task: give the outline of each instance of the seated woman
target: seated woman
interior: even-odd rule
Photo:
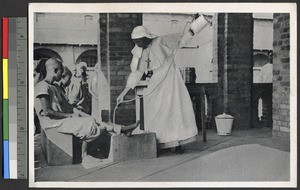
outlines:
[[[89,85],[88,83],[89,77],[87,74],[87,65],[85,62],[81,62],[77,64],[75,70],[76,68],[75,73],[68,88],[68,93],[67,93],[70,104],[74,104],[78,107],[81,107],[81,110],[86,113],[90,115],[91,115],[91,102],[92,96],[89,91]]]
[[[60,81],[62,76],[63,70],[62,63],[58,60],[50,58],[46,61],[45,65],[46,69],[46,76],[43,80],[36,84],[35,89],[35,106],[36,112],[39,118],[41,126],[44,130],[51,128],[56,128],[58,132],[62,133],[71,134],[79,138],[83,141],[82,146],[82,162],[91,164],[92,163],[97,163],[102,160],[100,160],[87,155],[87,147],[88,143],[94,140],[105,130],[109,131],[113,131],[119,133],[124,133],[130,135],[133,130],[138,126],[138,123],[128,126],[101,124],[97,123],[93,117],[79,117],[81,112],[67,112],[67,110],[64,110],[61,103],[62,99],[61,94],[54,84],[54,82]]]

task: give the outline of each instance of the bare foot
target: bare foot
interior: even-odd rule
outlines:
[[[134,129],[135,129],[139,126],[140,122],[141,121],[138,121],[134,124],[126,126],[122,126],[121,132],[125,134],[127,136],[131,136],[132,133]]]
[[[185,153],[184,152],[181,148],[181,146],[177,146],[176,148],[175,146],[175,151],[173,152],[177,155]]]

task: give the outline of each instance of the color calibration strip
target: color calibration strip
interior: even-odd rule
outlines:
[[[17,47],[16,49],[17,43],[16,37],[17,25],[17,18],[9,18],[9,32],[8,36],[9,40],[9,49],[8,56],[9,64],[8,68],[9,76],[9,127],[9,149],[10,169],[10,179],[17,179]]]
[[[2,54],[3,60],[2,58],[3,80],[3,163],[3,175],[4,179],[9,179],[10,177],[10,172],[9,151],[9,102],[8,97],[9,93],[8,74],[8,47],[9,19],[7,18],[3,18],[2,21],[2,50],[3,50]]]
[[[27,179],[27,109],[27,22],[26,18],[3,18],[2,20],[3,56],[2,64],[3,70],[3,145],[3,165],[4,179]]]

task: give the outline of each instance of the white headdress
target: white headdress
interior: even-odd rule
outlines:
[[[150,38],[148,39],[153,39],[153,38],[157,37],[157,35],[150,33],[148,29],[146,27],[142,26],[138,26],[134,28],[131,34],[131,38],[133,39],[137,39],[145,37]]]

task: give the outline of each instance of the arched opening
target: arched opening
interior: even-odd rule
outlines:
[[[268,52],[262,51],[258,52],[254,52],[253,59],[253,83],[261,83],[261,78],[260,80],[261,74],[261,68],[270,61],[269,60]]]
[[[91,49],[93,50],[88,50],[82,53],[77,59],[75,63],[76,64],[80,63],[78,62],[83,62],[87,63],[87,66],[90,67],[94,67],[96,65],[97,61],[97,50],[95,49]]]
[[[267,54],[259,53],[253,56],[254,66],[255,67],[261,67],[267,63],[269,62],[269,58]]]
[[[40,49],[35,49],[34,52],[34,60],[39,60],[44,58],[48,59],[49,58],[53,58],[58,59],[63,62],[63,61],[60,55],[56,52],[50,49],[46,48],[38,48]]]

